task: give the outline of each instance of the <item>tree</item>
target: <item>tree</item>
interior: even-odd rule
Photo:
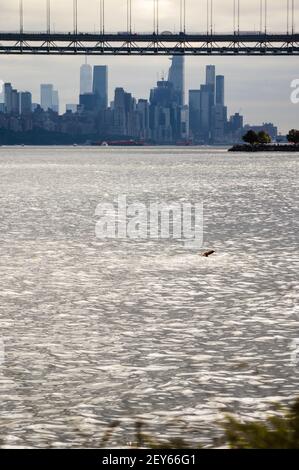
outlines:
[[[258,143],[263,144],[270,144],[272,140],[271,139],[270,135],[264,131],[260,131],[258,134]]]
[[[242,138],[245,143],[250,143],[248,144],[253,145],[257,143],[258,143],[258,136],[256,132],[252,130],[249,130]]]
[[[291,129],[293,130],[290,130],[287,136],[287,138],[288,142],[293,143],[296,145],[299,144],[299,130]]]

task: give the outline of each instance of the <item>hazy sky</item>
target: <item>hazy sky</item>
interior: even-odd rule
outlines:
[[[204,79],[204,69],[206,64],[212,63],[217,66],[217,73],[226,75],[226,100],[230,113],[240,111],[244,114],[246,123],[260,123],[264,121],[273,121],[279,125],[280,130],[284,131],[299,124],[299,105],[292,104],[290,100],[290,84],[292,80],[299,77],[299,57],[223,58],[186,58],[186,88],[198,88]],[[28,90],[33,92],[34,101],[39,101],[39,83],[52,83],[59,89],[62,112],[66,103],[76,103],[79,90],[79,69],[84,57],[62,57],[0,56],[0,80],[11,81],[15,87],[23,91]],[[167,57],[98,57],[89,59],[91,64],[107,64],[109,68],[109,91],[111,100],[115,86],[122,86],[138,98],[148,98],[150,90],[160,76],[168,71],[169,61]],[[25,31],[39,31],[45,29],[45,10],[46,0],[24,0],[25,11],[24,15]],[[106,31],[126,31],[126,0],[106,0]],[[72,27],[72,0],[52,0],[52,13],[51,24],[54,31],[70,31]],[[134,10],[133,17],[133,28],[137,31],[153,31],[153,0],[132,0]],[[78,0],[80,17],[79,31],[96,31],[99,26],[99,0]],[[206,0],[186,0],[187,7],[187,31],[206,31]],[[179,8],[180,0],[160,0],[160,30],[179,30]],[[231,31],[233,22],[232,18],[233,0],[214,0],[214,16],[213,23],[216,31]],[[240,30],[257,30],[260,24],[259,13],[260,0],[240,0],[241,8]],[[269,0],[269,10],[268,27],[271,31],[286,31],[287,24],[286,9],[287,0]],[[1,31],[18,29],[18,8],[19,0],[0,0],[0,27]],[[295,0],[296,10],[295,19],[299,12],[299,0]]]

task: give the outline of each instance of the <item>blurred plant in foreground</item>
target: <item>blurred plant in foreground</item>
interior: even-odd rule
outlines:
[[[226,440],[230,448],[235,449],[299,449],[299,397],[287,410],[277,407],[277,409],[283,412],[281,416],[271,416],[262,421],[254,421],[240,422],[236,419],[230,416],[226,417],[223,427],[225,432]]]

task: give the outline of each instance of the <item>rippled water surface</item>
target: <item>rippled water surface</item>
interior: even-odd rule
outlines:
[[[288,401],[298,394],[299,352],[297,367],[293,341],[299,339],[298,284],[298,154],[228,154],[225,150],[171,149],[140,149],[64,148],[58,149],[0,148],[0,267],[0,340],[4,345],[5,354],[0,369],[0,445],[11,446],[98,446],[107,424],[118,419],[121,423],[114,438],[125,445],[130,441],[132,424],[136,418],[144,420],[148,429],[159,435],[188,435],[211,444],[215,431],[213,423],[229,411],[245,417],[263,416],[273,401]],[[111,202],[119,194],[126,194],[131,202],[204,201],[205,215],[204,247],[215,250],[217,254],[207,259],[172,240],[104,241],[95,238],[95,210],[99,202]]]

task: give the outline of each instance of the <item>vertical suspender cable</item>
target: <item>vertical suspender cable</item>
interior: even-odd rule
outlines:
[[[23,0],[19,0],[19,8],[20,30],[20,34],[23,34],[24,28],[24,24],[23,7]]]
[[[295,4],[294,0],[292,0],[292,35],[294,35],[295,29]]]
[[[127,2],[127,31],[129,34],[129,0],[127,0],[126,4]]]
[[[46,9],[46,17],[47,29],[47,33],[50,34],[51,30],[51,7],[50,0],[47,0]]]
[[[100,0],[100,32],[103,36],[105,32],[105,0]]]
[[[78,0],[73,0],[73,20],[74,34],[77,35],[78,31]]]
[[[210,30],[212,36],[213,33],[213,0],[211,0],[210,7]]]
[[[267,9],[268,11],[267,6],[267,0],[265,0],[265,14],[264,12],[265,20],[265,34],[267,34],[267,25],[268,27],[267,20],[267,16],[268,12]]]
[[[183,0],[180,0],[180,32],[182,32],[183,24],[183,18],[182,20],[183,15],[182,11],[183,7]]]
[[[207,36],[209,33],[209,0],[207,0]]]
[[[235,34],[236,30],[236,0],[233,0],[233,31]]]
[[[127,32],[131,34],[132,32],[132,0],[127,0]]]

